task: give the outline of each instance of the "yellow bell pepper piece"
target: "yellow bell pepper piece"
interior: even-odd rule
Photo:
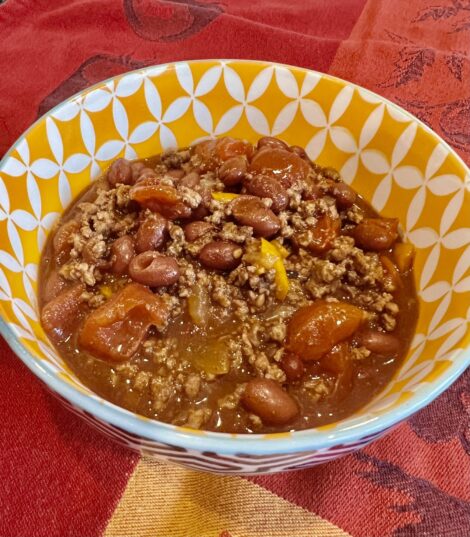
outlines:
[[[279,251],[274,244],[269,242],[262,238],[261,241],[261,246],[260,251],[261,255],[260,258],[260,262],[264,268],[268,269],[273,268],[276,262],[280,257]]]
[[[283,259],[287,258],[290,254],[290,252],[276,239],[274,240],[273,240],[271,244],[273,244],[280,254]]]
[[[274,268],[276,272],[275,276],[276,290],[276,297],[280,300],[284,300],[288,294],[289,288],[289,282],[285,268],[283,263],[281,259],[278,259],[274,265]]]
[[[415,250],[413,245],[409,243],[396,243],[393,249],[393,254],[396,263],[401,273],[407,272],[412,266],[414,259],[415,254]]]
[[[230,370],[231,358],[230,350],[227,344],[221,340],[209,340],[204,348],[198,349],[192,356],[192,361],[198,369],[208,374],[217,375],[227,374]]]
[[[268,242],[264,239],[261,239],[261,254],[260,263],[266,268],[274,268],[275,272],[276,296],[279,300],[284,300],[288,293],[289,289],[289,282],[283,261],[283,254],[276,244]]]
[[[223,192],[212,192],[212,198],[217,201],[226,202],[232,201],[234,199],[240,196],[239,195],[239,194]]]
[[[108,299],[112,296],[113,292],[111,287],[108,285],[101,285],[99,288],[100,294],[104,296],[104,297]]]

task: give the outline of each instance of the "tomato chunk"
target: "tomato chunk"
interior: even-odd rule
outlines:
[[[161,298],[153,293],[145,286],[135,283],[131,283],[118,292],[102,306],[95,310],[86,318],[79,335],[79,345],[85,350],[96,356],[106,360],[118,362],[130,359],[138,350],[150,326],[163,327],[166,323],[168,315],[167,307]]]
[[[139,203],[139,205],[172,220],[180,218],[189,218],[191,215],[191,208],[185,204],[174,187],[160,183],[158,177],[147,177],[134,185],[131,189],[129,194],[131,199]]]
[[[262,174],[267,175],[276,179],[286,188],[290,186],[296,182],[307,178],[310,168],[309,164],[304,160],[294,153],[284,149],[267,147],[258,151],[254,156],[250,165],[250,172],[257,174]]]
[[[341,399],[347,395],[350,391],[353,377],[353,370],[351,350],[350,345],[346,342],[342,342],[333,347],[321,360],[321,364],[324,369],[335,375],[336,379],[334,390],[334,395]]]
[[[323,214],[311,228],[294,236],[294,241],[300,246],[311,251],[315,254],[320,254],[325,252],[332,248],[333,242],[340,232],[341,226],[341,222],[339,218],[335,218],[328,214]]]
[[[213,171],[223,162],[231,158],[244,155],[250,158],[253,152],[253,147],[250,143],[243,140],[231,138],[232,137],[223,137],[216,140],[206,140],[201,142],[195,146],[194,153],[201,158],[201,165],[203,169]]]
[[[298,355],[305,361],[318,360],[337,344],[351,337],[365,319],[364,311],[353,305],[342,302],[326,302],[320,299],[312,304],[301,308],[292,316],[287,329],[287,342],[286,349]]]
[[[85,285],[81,283],[76,283],[61,292],[44,306],[41,313],[41,320],[44,330],[52,341],[59,341],[63,339],[72,332],[78,314],[83,301],[81,296],[85,289]]]
[[[321,364],[324,369],[336,375],[344,374],[351,375],[352,361],[349,344],[344,341],[333,347],[330,351],[323,356],[321,360]]]

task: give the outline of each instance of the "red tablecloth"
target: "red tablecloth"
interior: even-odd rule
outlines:
[[[108,441],[62,407],[21,364],[4,343],[0,341],[0,417],[0,537],[67,536],[246,537],[307,536],[402,537],[470,537],[470,371],[434,403],[380,441],[358,453],[326,465],[301,472],[248,479],[204,475],[144,460]],[[385,95],[428,123],[455,148],[466,161],[470,162],[470,0],[264,0],[260,3],[246,0],[107,0],[0,0],[0,156],[39,115],[76,91],[118,73],[151,64],[191,58],[257,58],[298,65],[338,75]]]

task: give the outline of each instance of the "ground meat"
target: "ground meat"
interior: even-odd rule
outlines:
[[[134,364],[128,363],[130,362],[126,362],[115,366],[116,373],[124,380],[131,380],[139,373],[139,368]]]
[[[354,205],[353,206],[346,211],[345,211],[344,215],[344,219],[348,221],[352,222],[356,224],[360,223],[363,219],[364,217],[363,212],[358,206]]]
[[[193,189],[183,186],[178,187],[178,192],[185,204],[194,209],[198,207],[202,200],[201,195]]]
[[[352,347],[351,350],[351,354],[354,360],[362,360],[370,356],[371,352],[365,347],[360,346],[362,347]]]
[[[333,240],[333,246],[327,254],[328,259],[337,262],[343,261],[350,256],[354,248],[354,238],[347,236],[340,236]]]
[[[82,293],[81,298],[92,308],[96,308],[102,305],[106,300],[105,296],[103,294],[99,293],[94,293],[86,291]]]
[[[134,378],[133,381],[133,385],[134,389],[140,392],[141,392],[148,387],[150,382],[152,378],[152,374],[150,372],[140,370]]]
[[[115,194],[116,198],[116,206],[120,209],[124,209],[129,205],[130,201],[129,193],[130,189],[130,185],[118,184],[115,190],[116,190]]]
[[[246,226],[237,226],[232,222],[228,222],[223,225],[222,229],[219,234],[220,239],[225,240],[231,241],[242,244],[252,237],[253,233],[253,228]]]
[[[166,248],[166,253],[172,256],[177,257],[181,254],[186,243],[184,232],[181,226],[171,223],[169,225],[169,233],[171,240],[171,244]]]
[[[249,415],[248,413],[248,418],[250,421],[254,429],[258,429],[262,427],[263,425],[263,423],[259,416],[258,416],[255,414],[250,413]]]
[[[154,376],[151,380],[150,385],[150,390],[152,398],[152,406],[154,411],[157,412],[162,411],[165,407],[168,401],[174,390],[174,386],[172,385],[171,378],[167,377],[158,376]]]
[[[381,322],[382,326],[385,330],[390,332],[394,330],[396,327],[396,322],[397,324],[396,318],[391,315],[392,314],[385,313],[381,315]]]
[[[211,198],[208,193],[227,191],[216,166],[219,156],[209,166],[189,150],[168,152],[140,165],[154,170],[159,183],[175,188],[180,199],[193,213],[183,219],[169,219],[164,241],[158,245],[158,253],[176,259],[179,277],[169,285],[152,287],[151,291],[160,297],[168,310],[168,317],[162,326],[150,326],[139,353],[126,362],[108,367],[105,381],[122,394],[127,408],[138,406],[139,412],[174,424],[195,428],[214,428],[228,411],[237,415],[233,425],[245,432],[267,430],[260,417],[245,410],[239,401],[250,378],[266,378],[279,383],[289,394],[293,388],[300,404],[315,407],[328,397],[337,397],[338,379],[318,362],[305,364],[306,373],[292,385],[283,369],[288,322],[296,310],[319,299],[329,302],[347,301],[362,308],[372,328],[391,332],[395,331],[402,302],[396,299],[400,292],[382,264],[384,254],[392,259],[391,252],[370,252],[354,244],[354,227],[372,213],[361,201],[344,210],[330,194],[332,182],[342,181],[337,171],[311,163],[307,180],[295,180],[286,190],[289,203],[277,214],[279,233],[264,238],[271,246],[261,242],[258,229],[238,224],[231,211],[232,204]],[[95,309],[131,281],[127,269],[119,274],[110,274],[108,268],[112,265],[111,244],[126,234],[132,239],[142,220],[154,216],[153,210],[143,208],[129,197],[131,185],[117,184],[114,188],[102,180],[94,195],[86,195],[74,208],[70,216],[78,222],[66,243],[67,257],[60,262],[58,272],[66,281],[81,281],[87,286],[81,297],[87,309]],[[233,271],[213,270],[199,263],[199,253],[212,241],[229,241],[237,245],[238,265]],[[319,254],[312,252],[312,242],[325,214],[342,225],[337,234]],[[185,239],[184,227],[194,219],[212,224],[206,233],[190,242]],[[351,340],[350,358],[363,369],[370,359],[370,351]],[[245,175],[243,182],[230,188],[229,193],[246,194],[251,173]],[[182,176],[197,172],[199,184],[191,188],[180,184]],[[286,275],[288,279],[287,295],[279,299],[280,282]],[[103,362],[87,356],[96,371],[104,367]],[[264,208],[272,207],[272,198],[261,197]],[[132,179],[137,181],[138,165]]]
[[[221,409],[232,409],[236,408],[239,404],[242,395],[245,389],[245,383],[238,385],[235,390],[231,393],[218,400],[217,406]]]
[[[203,424],[211,417],[212,411],[207,408],[202,409],[189,409],[186,423],[183,424],[183,426],[195,429],[200,429]]]
[[[190,152],[187,150],[178,151],[170,150],[162,154],[161,160],[164,165],[168,168],[172,168],[176,169],[181,167],[182,164],[188,162],[190,158]]]
[[[200,375],[195,373],[191,373],[186,380],[184,385],[184,389],[187,396],[193,399],[199,392],[201,384],[201,379]]]
[[[317,401],[330,395],[334,388],[334,383],[322,377],[318,377],[309,379],[303,382],[303,388],[308,391],[309,395],[312,399],[312,400]]]
[[[272,325],[269,329],[268,331],[268,335],[269,339],[270,339],[277,342],[283,342],[286,336],[286,325],[281,321],[277,321],[276,324]]]
[[[314,269],[317,281],[328,283],[330,283],[336,280],[341,279],[346,272],[346,268],[343,264],[337,265],[330,261],[321,259],[317,259],[314,263],[313,269]]]
[[[80,281],[91,287],[95,285],[102,277],[96,267],[87,263],[77,260],[73,260],[61,267],[59,272],[62,277],[70,281]]]

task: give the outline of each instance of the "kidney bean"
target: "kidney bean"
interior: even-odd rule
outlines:
[[[261,418],[264,423],[275,425],[280,425],[285,424],[293,420],[299,414],[299,408],[295,400],[274,381],[270,379],[257,378],[248,382],[242,397],[242,402],[247,409]]]
[[[164,243],[167,237],[168,227],[168,220],[156,212],[154,215],[149,216],[142,221],[135,236],[135,248],[138,253],[150,250],[158,250]]]
[[[303,199],[308,200],[316,200],[322,197],[322,193],[321,189],[318,184],[309,181],[307,187],[302,194]]]
[[[166,286],[174,284],[178,281],[180,274],[180,270],[176,259],[166,256],[154,251],[147,251],[139,254],[130,261],[129,268],[129,275],[135,282],[152,287]]]
[[[72,238],[73,234],[77,233],[80,227],[79,221],[73,219],[67,221],[59,227],[53,237],[53,247],[57,263],[60,265],[66,262],[69,258],[72,247]]]
[[[257,148],[259,149],[267,147],[274,148],[284,149],[288,149],[288,145],[283,141],[277,138],[273,137],[266,136],[259,139],[257,144]]]
[[[179,185],[194,189],[200,182],[200,176],[198,172],[194,171],[192,171],[182,177],[178,184]]]
[[[287,207],[289,201],[289,197],[285,188],[276,180],[270,177],[262,175],[257,175],[246,181],[243,183],[249,193],[259,197],[268,198],[272,200],[271,210],[276,213],[277,213],[283,210]]]
[[[353,189],[343,182],[333,183],[330,191],[331,195],[336,199],[336,203],[339,209],[346,209],[350,207],[355,203],[357,196]]]
[[[146,167],[144,163],[142,162],[133,162],[132,164],[131,162],[132,177],[133,183],[135,183],[139,177],[142,170]]]
[[[240,183],[246,175],[248,165],[246,156],[240,155],[231,158],[227,160],[220,166],[218,174],[222,182],[227,186],[233,186]]]
[[[115,186],[120,183],[125,184],[132,184],[132,172],[131,163],[127,160],[123,158],[120,158],[112,163],[107,173],[107,179],[111,186]]]
[[[256,235],[266,238],[276,234],[280,228],[280,221],[273,211],[265,206],[260,198],[253,196],[248,196],[242,195],[230,202],[233,216],[240,224],[252,227]]]
[[[304,160],[310,161],[309,160],[309,158],[304,148],[301,147],[296,145],[294,145],[289,147],[289,150],[294,153],[298,156]]]
[[[229,241],[213,241],[204,246],[200,252],[198,257],[200,262],[207,268],[221,270],[232,270],[238,266],[243,252],[239,245]]]
[[[194,209],[191,216],[196,219],[198,220],[202,219],[210,214],[210,212],[208,208],[202,203],[195,209]]]
[[[398,219],[394,218],[365,218],[354,228],[353,235],[357,244],[364,249],[377,251],[389,249],[398,238]]]
[[[139,182],[145,179],[151,178],[155,180],[157,180],[158,176],[156,172],[152,168],[148,167],[143,167],[140,171],[140,172],[136,181],[137,182]]]
[[[180,179],[184,177],[186,174],[184,170],[182,169],[173,169],[166,172],[165,175],[167,175],[171,177],[176,179]]]
[[[190,223],[189,223],[184,227],[184,231],[185,237],[188,242],[193,242],[208,232],[213,228],[212,224],[204,221],[195,221]]]
[[[361,331],[357,335],[357,339],[359,344],[365,347],[372,352],[377,354],[386,356],[389,355],[396,355],[400,351],[401,345],[399,340],[396,336],[375,330],[371,329]]]
[[[300,357],[292,353],[285,353],[280,363],[281,367],[285,373],[288,380],[293,381],[300,379],[303,375],[305,371],[305,367],[303,362]]]
[[[121,275],[126,273],[130,262],[135,254],[133,240],[129,235],[124,235],[114,241],[111,247],[111,270],[113,273]]]

